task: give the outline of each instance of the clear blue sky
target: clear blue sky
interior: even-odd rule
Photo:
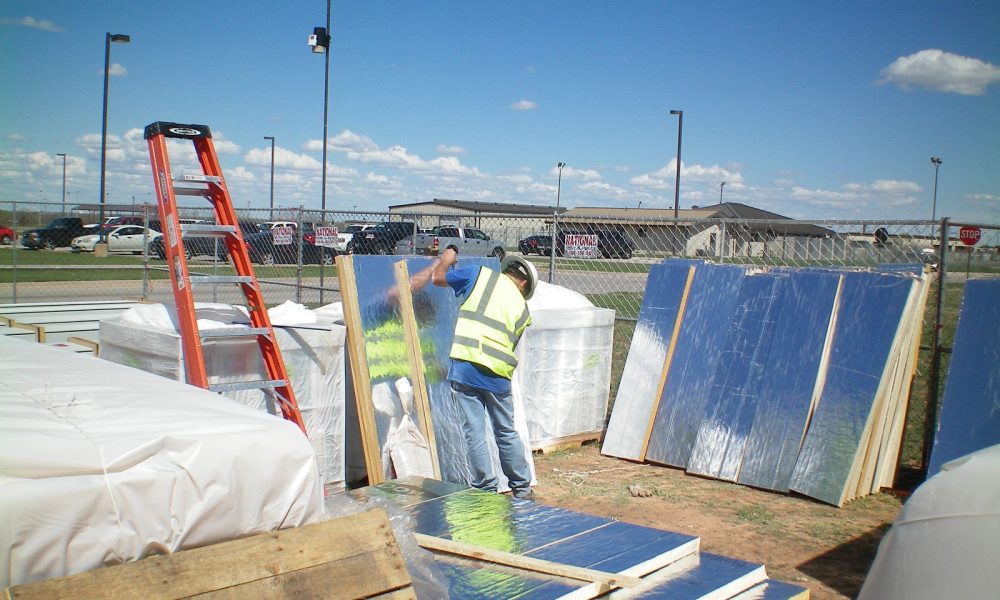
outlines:
[[[561,187],[562,206],[673,207],[678,120],[669,110],[684,110],[680,206],[709,205],[722,197],[798,218],[930,219],[934,176],[930,156],[941,157],[937,215],[965,221],[1000,223],[1000,7],[995,0],[944,2],[688,2],[644,1],[422,2],[333,1],[327,208],[351,211],[435,198],[555,205],[558,161],[566,162]],[[62,153],[66,153],[69,203],[95,202],[98,197],[104,32],[129,34],[132,43],[112,45],[107,190],[111,203],[150,200],[152,183],[142,127],[158,119],[211,126],[236,206],[268,206],[271,144],[263,136],[276,136],[275,205],[320,207],[324,57],[310,53],[306,37],[326,20],[324,0],[279,2],[211,1],[4,1],[0,6],[0,200],[61,200]]]

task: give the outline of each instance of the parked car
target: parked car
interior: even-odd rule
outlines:
[[[220,260],[228,260],[228,252],[222,238],[217,236],[202,235],[189,231],[184,232],[184,224],[204,224],[204,221],[182,220],[182,240],[186,257],[189,259],[196,256],[213,256]],[[166,258],[163,236],[152,241],[149,246],[149,253],[162,260]],[[244,239],[259,232],[259,224],[254,221],[248,221],[240,220],[239,226]]]
[[[338,231],[338,238],[336,250],[342,254],[353,253],[353,248],[352,242],[354,235],[360,232],[374,227],[374,224],[352,224]]]
[[[628,236],[618,231],[604,230],[595,231],[559,231],[556,252],[558,256],[563,256],[565,252],[565,240],[567,235],[597,235],[597,254],[603,258],[610,258],[615,257],[627,259],[631,258],[634,253],[636,245]]]
[[[250,258],[252,262],[265,265],[282,264],[297,264],[299,253],[298,236],[292,236],[291,243],[287,244],[275,244],[275,229],[264,229],[245,238]],[[334,264],[337,253],[335,248],[315,246],[315,229],[312,223],[303,223],[302,234],[302,264],[321,264],[330,265]]]
[[[73,217],[61,217],[52,220],[45,227],[26,230],[22,232],[21,243],[25,248],[32,249],[64,247],[69,246],[74,238],[84,234],[82,219]]]
[[[481,230],[468,227],[438,227],[435,233],[421,233],[414,236],[409,236],[397,242],[395,250],[396,254],[408,254],[412,253],[428,255],[436,255],[448,248],[454,248],[460,255],[491,256],[502,259],[506,253],[500,240],[493,240]]]
[[[552,242],[552,237],[549,235],[532,235],[523,239],[518,242],[518,249],[521,253],[526,255],[531,254],[537,254],[545,256],[551,254]]]
[[[131,252],[135,254],[141,254],[146,243],[163,235],[158,232],[137,225],[124,225],[115,227],[104,232],[109,252]],[[74,238],[71,243],[72,250],[77,252],[82,251],[93,252],[101,237],[100,232],[95,232]]]
[[[415,227],[413,222],[382,222],[371,228],[355,234],[351,242],[354,254],[378,254],[389,255],[395,251],[396,243],[406,237],[413,234]]]
[[[0,244],[5,245],[12,244],[17,237],[16,233],[13,229],[8,227],[0,226]]]

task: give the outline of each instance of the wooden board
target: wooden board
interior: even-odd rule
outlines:
[[[395,592],[398,598],[416,598],[407,569],[384,510],[376,509],[363,513],[334,519],[318,524],[259,535],[45,581],[19,585],[5,590],[11,600],[65,598],[142,598],[146,600],[185,598],[195,596],[211,598],[262,598],[327,597],[332,593],[341,598],[365,598]]]
[[[337,263],[347,338],[347,346],[363,451],[369,484],[375,484],[384,481],[381,455],[375,423],[367,358],[364,341],[356,281],[354,275],[353,256],[345,255],[338,258]]]

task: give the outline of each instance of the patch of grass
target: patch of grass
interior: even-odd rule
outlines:
[[[737,511],[737,517],[739,521],[751,524],[760,527],[765,527],[771,525],[774,521],[776,516],[774,512],[765,506],[758,504],[753,505],[744,506]]]

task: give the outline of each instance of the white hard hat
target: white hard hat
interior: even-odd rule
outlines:
[[[505,271],[510,267],[518,271],[519,274],[529,282],[523,293],[525,300],[531,298],[537,286],[539,280],[537,271],[534,265],[529,261],[519,256],[507,255],[501,262],[501,272]]]

